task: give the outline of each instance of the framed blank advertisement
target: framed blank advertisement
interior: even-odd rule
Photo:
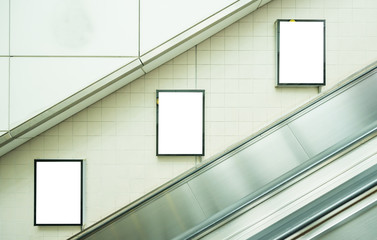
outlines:
[[[325,20],[294,20],[277,20],[277,74],[277,86],[292,85],[310,85],[318,86],[325,85]]]
[[[157,98],[157,138],[156,142],[157,156],[170,155],[179,155],[202,156],[204,155],[204,98],[205,90],[157,90],[156,96]]]
[[[47,160],[35,159],[34,164],[34,226],[47,225],[82,225],[82,206],[83,198],[82,194],[83,190],[83,160]]]

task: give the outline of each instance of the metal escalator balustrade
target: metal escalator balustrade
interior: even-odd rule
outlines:
[[[314,101],[285,119],[278,122],[274,125],[219,157],[202,165],[154,192],[81,232],[69,239],[183,239],[192,238],[213,224],[218,222],[247,204],[278,188],[300,174],[319,164],[356,141],[375,131],[377,124],[377,73],[376,64],[359,73],[354,79],[319,97]]]
[[[292,235],[314,222],[318,220],[322,217],[332,212],[365,193],[370,194],[370,192],[376,192],[377,188],[377,165],[375,165],[342,184],[331,191],[296,211],[274,224],[251,237],[247,240],[272,239],[290,239]],[[344,239],[354,239],[352,238],[341,238]]]
[[[324,240],[339,239],[362,239],[366,240],[368,239],[372,240],[376,238],[377,234],[377,228],[375,227],[377,223],[377,192],[375,188],[374,193],[364,194],[368,196],[366,196],[361,200],[358,199],[359,201],[348,209],[342,209],[341,216],[336,215],[336,217],[341,219],[331,219],[322,225],[328,224],[317,232],[313,230],[313,232],[309,232],[303,236],[299,236],[299,239],[314,239],[312,240],[320,239]],[[345,210],[348,213],[344,213]],[[291,239],[297,239],[296,237]]]
[[[178,239],[183,239],[192,238],[199,239],[230,221],[247,212],[254,207],[259,207],[261,203],[271,198],[293,185],[299,184],[297,181],[304,180],[309,175],[316,171],[319,171],[331,162],[340,160],[339,158],[363,144],[370,139],[377,137],[377,126],[374,126],[372,129],[370,125],[361,130],[364,134],[353,134],[345,139],[329,148],[295,168],[280,176],[250,194],[239,200],[215,214],[211,217],[207,219],[202,223],[196,226],[177,238]],[[279,208],[285,207],[284,203],[280,204],[272,209],[268,209],[269,213],[276,211]],[[296,190],[298,190],[296,197],[301,197],[302,193],[299,186]],[[296,198],[292,197],[287,201],[283,200],[286,204]],[[323,179],[317,180],[323,184]],[[250,217],[252,215],[246,214]]]

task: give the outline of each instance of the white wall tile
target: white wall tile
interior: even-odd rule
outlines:
[[[211,51],[211,64],[223,64],[225,63],[224,52],[225,51]]]
[[[68,0],[64,1],[54,0],[47,1],[43,0],[32,1],[22,0],[13,0],[11,8],[11,55],[37,55],[102,56],[137,56],[138,52],[138,0],[125,1],[115,0],[108,1],[102,0],[94,2],[92,1],[80,1]]]
[[[211,49],[212,51],[217,50],[224,50],[225,43],[224,41],[224,37],[211,37]]]
[[[239,54],[239,62],[242,64],[256,64],[258,60],[254,55],[254,52],[252,51],[240,51]]]
[[[100,79],[109,73],[130,62],[133,58],[39,58],[35,57],[31,58],[25,58],[15,57],[11,59],[10,66],[11,75],[10,92],[11,113],[10,116],[11,128],[36,115],[66,98],[92,83]]]
[[[240,37],[239,40],[239,49],[240,51],[247,50],[253,50],[253,38],[249,37]]]
[[[197,51],[197,63],[200,64],[210,64],[211,62],[211,52],[209,51]]]
[[[245,37],[249,37],[253,36],[253,23],[251,22],[240,22],[239,25],[239,36]]]
[[[62,136],[72,136],[73,132],[73,126],[72,122],[64,121],[58,125],[59,131],[59,135]]]
[[[281,0],[281,6],[283,9],[286,8],[295,8],[296,6],[296,0]]]
[[[224,70],[224,76],[229,79],[235,79],[239,78],[239,65],[235,65],[235,64],[233,65],[225,65]],[[240,60],[239,62],[241,63]]]
[[[298,0],[300,1],[296,1],[295,6],[295,7],[299,9],[302,8],[310,8],[311,6],[311,0]]]
[[[173,63],[176,64],[188,64],[188,58],[189,52],[185,52],[181,54],[173,59]]]
[[[225,36],[229,37],[238,36],[239,34],[239,23],[238,22],[231,24],[231,25],[226,28],[225,28],[224,32]]]
[[[183,79],[181,78],[187,79],[188,77],[188,69],[187,65],[174,65],[173,68],[173,77],[176,79]]]
[[[216,64],[216,63],[210,66],[210,74],[211,78],[215,79],[218,78],[223,78],[225,73],[224,70],[224,65],[221,64],[221,60],[218,59],[214,62],[219,62],[219,64]],[[221,59],[223,56],[223,51],[222,54],[213,54],[214,57],[219,56]]]

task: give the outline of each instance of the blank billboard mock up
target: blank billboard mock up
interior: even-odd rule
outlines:
[[[307,85],[316,86],[325,85],[325,20],[277,20],[277,86],[292,85]]]
[[[202,156],[204,155],[204,90],[157,90],[156,97],[157,95],[157,156],[168,155],[179,155]]]
[[[34,226],[47,225],[82,225],[82,179],[83,175],[82,160],[42,160],[36,159],[34,163],[34,171],[35,175],[34,188]]]

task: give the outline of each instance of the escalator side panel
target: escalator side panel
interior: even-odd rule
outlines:
[[[110,239],[114,240],[121,239],[130,239],[141,240],[148,239],[159,240],[170,239],[182,232],[187,230],[198,224],[205,219],[204,215],[187,184],[185,184],[154,201],[119,219],[86,239],[93,240],[97,240]]]
[[[300,164],[308,159],[308,157],[288,127],[284,127],[271,134],[240,152],[234,155],[225,161],[219,164],[193,179],[188,183],[205,214],[210,216],[218,212],[257,190],[269,182],[296,167]]]
[[[344,92],[340,94],[297,119],[289,124],[289,126],[304,148],[307,153],[312,157],[346,138],[347,137],[359,131],[366,126],[375,123],[377,119],[377,72],[366,80],[361,82]]]
[[[344,239],[375,239],[377,235],[377,206],[376,202],[371,209],[368,208],[363,210],[359,215],[346,220],[340,225],[313,238],[313,240],[317,240],[321,239],[321,240]]]

